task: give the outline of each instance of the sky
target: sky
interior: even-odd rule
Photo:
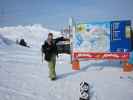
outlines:
[[[25,25],[40,24],[47,28],[58,30],[60,30],[68,26],[68,21],[70,17],[74,17],[73,18],[76,22],[103,21],[113,20],[118,19],[122,20],[125,19],[129,19],[133,21],[133,10],[132,12],[133,6],[133,0],[0,0],[0,27],[9,26]]]

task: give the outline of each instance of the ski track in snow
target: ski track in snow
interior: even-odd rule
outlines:
[[[78,71],[72,71],[71,65],[70,64],[70,60],[68,55],[60,55],[58,59],[57,60],[56,70],[58,79],[55,81],[51,81],[48,77],[48,70],[47,63],[44,61],[43,65],[41,62],[41,54],[39,49],[29,48],[25,48],[18,46],[13,45],[15,46],[4,47],[0,48],[0,100],[78,100],[79,98],[79,85],[82,80],[86,81],[91,85],[90,92],[90,96],[91,100],[132,100],[133,96],[133,72],[129,73],[126,73],[122,72],[122,68],[118,66],[120,66],[119,62],[112,62],[112,63],[105,61],[96,61],[81,62],[81,69]]]

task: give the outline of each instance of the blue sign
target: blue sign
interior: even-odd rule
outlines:
[[[110,51],[112,52],[116,52],[119,51],[117,52],[123,51],[121,52],[131,51],[131,32],[130,34],[131,21],[112,21],[110,24],[110,33],[111,31],[110,36]]]

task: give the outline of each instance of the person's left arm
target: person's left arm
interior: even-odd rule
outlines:
[[[58,43],[60,41],[69,41],[70,39],[62,37],[57,38],[55,39],[55,43]]]

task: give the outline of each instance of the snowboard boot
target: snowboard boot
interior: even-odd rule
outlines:
[[[56,80],[56,77],[52,77],[51,79],[52,81]]]

